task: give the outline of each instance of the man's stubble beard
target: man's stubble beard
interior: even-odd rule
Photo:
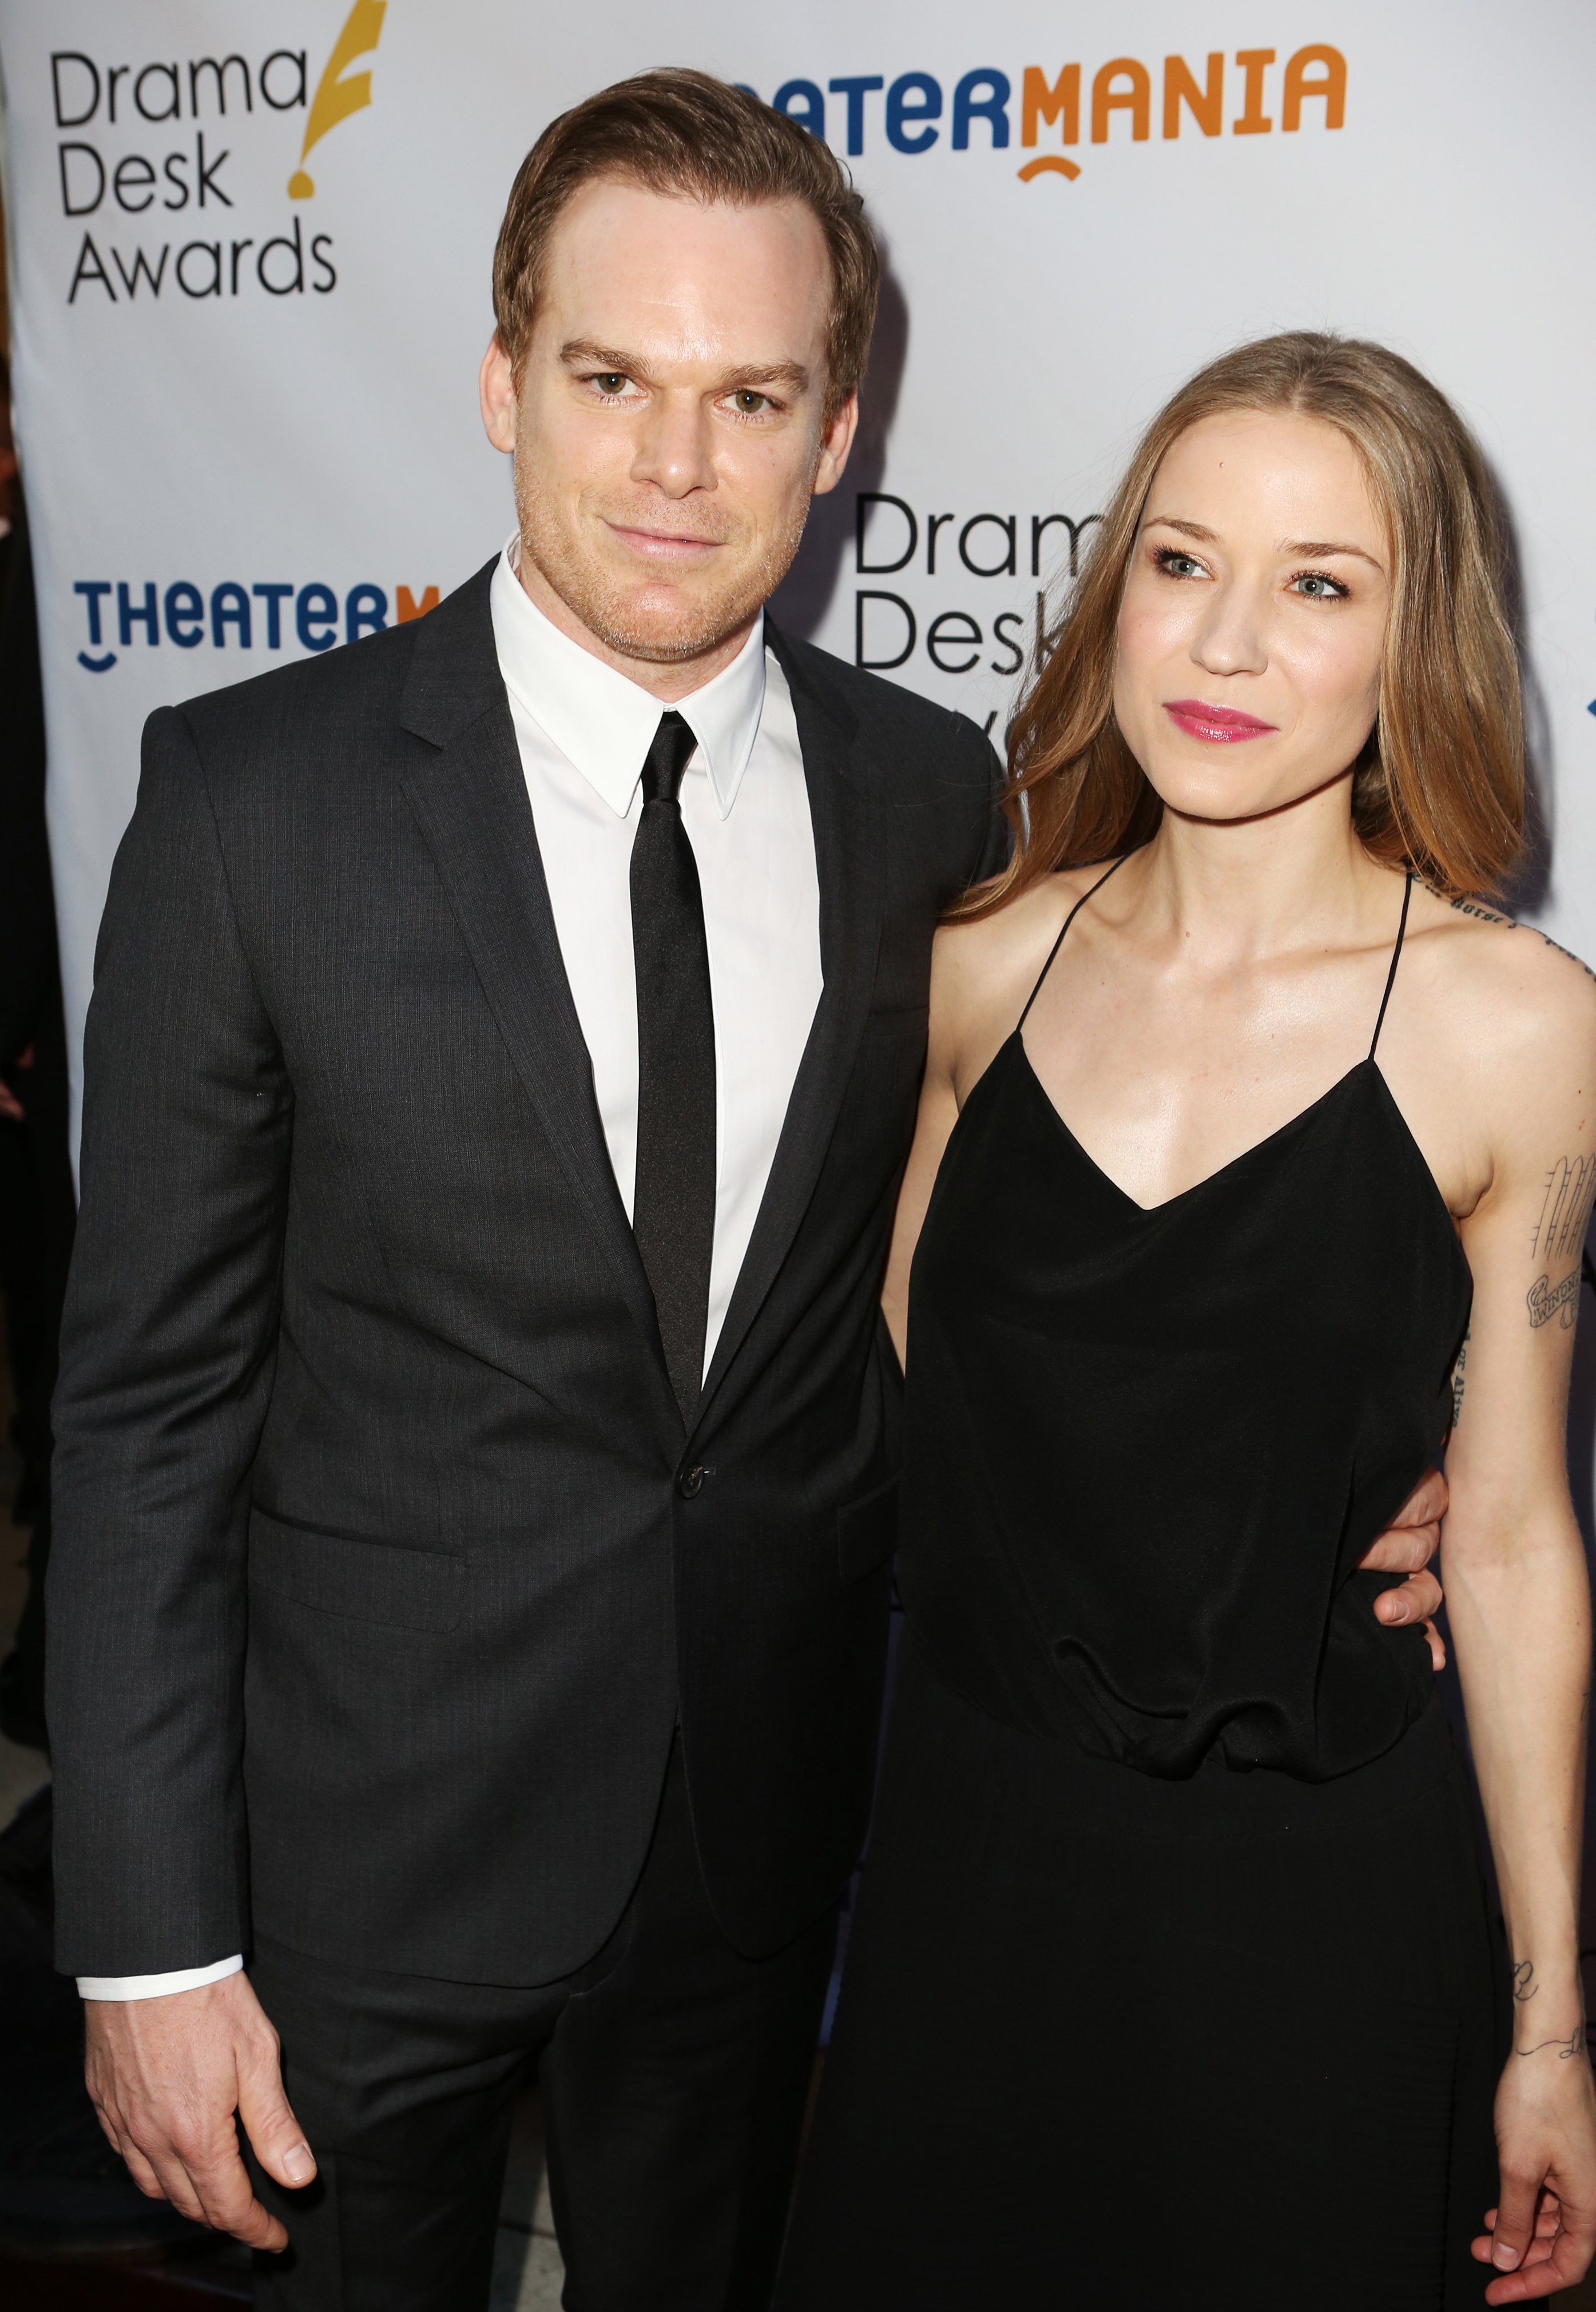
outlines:
[[[619,655],[654,664],[681,663],[713,651],[746,626],[785,577],[796,556],[807,521],[811,499],[806,492],[787,525],[753,562],[739,568],[735,583],[719,597],[684,604],[686,618],[667,633],[655,622],[640,623],[628,616],[624,591],[577,552],[539,484],[536,463],[515,456],[514,486],[522,551],[575,617],[604,645]]]

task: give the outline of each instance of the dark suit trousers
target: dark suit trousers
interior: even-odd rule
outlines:
[[[554,2212],[567,2269],[566,2312],[766,2312],[779,2255],[835,1932],[830,1914],[773,1957],[751,1962],[729,1945],[710,1909],[694,1847],[678,1735],[645,1868],[622,1922],[596,1957],[568,1981],[530,1989],[468,1984],[343,1968],[272,1944],[257,1948],[251,1979],[281,2037],[285,2089],[320,2164],[318,2180],[303,2193],[285,2193],[256,2171],[257,2191],[287,2224],[292,2246],[279,2257],[257,2256],[256,2302],[261,2312],[481,2312],[488,2302],[496,2222],[515,2098],[536,2072],[541,2081]]]

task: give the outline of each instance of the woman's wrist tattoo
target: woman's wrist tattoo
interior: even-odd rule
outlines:
[[[1514,2048],[1513,2054],[1522,2060],[1550,2048],[1556,2048],[1560,2060],[1566,2061],[1579,2054],[1585,2046],[1585,2029],[1583,2020],[1576,2024],[1567,2038],[1547,2040],[1528,2047]]]
[[[1586,2042],[1586,2027],[1583,2014],[1566,2038],[1549,2038],[1524,2047],[1514,2047],[1513,2054],[1522,2059],[1555,2047],[1561,2060],[1567,2061],[1583,2051]],[[1540,1986],[1536,1981],[1534,1963],[1526,1959],[1513,1962],[1511,1971],[1512,1997],[1517,2005],[1524,2006],[1536,1996]]]

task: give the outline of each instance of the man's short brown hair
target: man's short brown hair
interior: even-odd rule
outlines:
[[[547,241],[562,210],[583,183],[599,177],[624,178],[655,192],[743,206],[784,200],[801,202],[814,215],[825,240],[833,273],[824,401],[827,423],[859,385],[864,372],[877,302],[881,260],[849,173],[824,143],[745,90],[695,70],[669,67],[640,74],[597,92],[550,123],[523,162],[512,188],[493,258],[493,300],[499,338],[518,374],[529,343]]]

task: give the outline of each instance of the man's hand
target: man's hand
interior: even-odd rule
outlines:
[[[161,1998],[85,2001],[87,2086],[102,2125],[142,2193],[170,2203],[180,2213],[258,2248],[277,2251],[288,2245],[284,2226],[255,2198],[239,2147],[235,2113],[260,2164],[280,2185],[297,2189],[313,2180],[315,2159],[283,2092],[276,2036],[243,1972],[213,1984]]]
[[[1405,1572],[1408,1578],[1400,1585],[1382,1593],[1374,1605],[1376,1616],[1390,1626],[1422,1622],[1431,1651],[1433,1667],[1437,1673],[1445,1664],[1445,1649],[1431,1618],[1442,1603],[1443,1592],[1437,1579],[1426,1569],[1439,1545],[1441,1521],[1449,1502],[1445,1476],[1433,1469],[1421,1480],[1389,1527],[1375,1540],[1359,1561],[1359,1570]]]

